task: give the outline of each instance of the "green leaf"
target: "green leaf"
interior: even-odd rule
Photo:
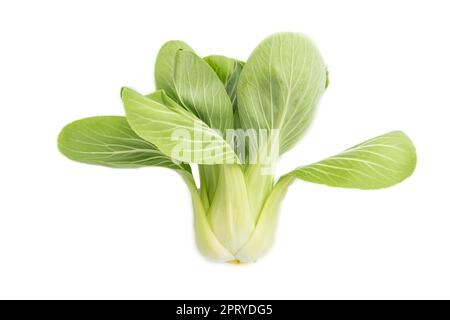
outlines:
[[[233,150],[220,135],[191,113],[178,105],[161,91],[156,92],[148,96],[144,96],[128,88],[122,88],[122,99],[131,128],[143,139],[152,143],[162,152],[172,158],[180,161],[203,164],[226,163],[237,163],[237,157]]]
[[[404,180],[412,174],[416,165],[416,155],[415,148],[411,140],[402,131],[394,131],[369,140],[355,146],[337,155],[307,166],[297,168],[287,175],[307,181],[337,187],[365,189],[376,189],[388,187],[396,184]]]
[[[168,96],[173,99],[177,100],[177,96],[175,88],[174,79],[175,58],[178,51],[182,50],[189,51],[193,51],[191,47],[185,43],[181,41],[173,40],[165,43],[161,48],[157,56],[155,67],[155,82],[157,90],[164,90]]]
[[[238,60],[222,56],[216,55],[212,55],[204,58],[204,59],[211,67],[215,72],[224,85],[233,107],[234,125],[235,128],[241,128],[240,123],[239,116],[237,108],[237,86],[238,82],[243,66],[245,63]]]
[[[237,60],[223,56],[217,55],[210,55],[203,58],[208,64],[215,72],[224,85],[226,84],[236,68]]]
[[[178,170],[182,169],[190,171],[189,165],[183,164],[176,164],[168,157],[160,152],[155,146],[136,135],[129,125],[125,117],[115,116],[98,116],[74,121],[63,128],[58,138],[58,148],[64,155],[73,160],[81,162],[120,168],[130,168],[148,166],[160,166]]]
[[[215,72],[225,87],[233,106],[237,106],[237,96],[236,98],[237,85],[242,68],[244,63],[232,58],[227,57],[218,55],[211,55],[204,58],[204,59],[210,66]]]
[[[218,129],[224,134],[226,129],[233,128],[233,114],[231,102],[223,85],[213,69],[202,59],[192,52],[186,51],[178,51],[176,55],[175,72],[175,85],[178,98],[182,104],[210,127],[214,129]]]
[[[279,129],[280,145],[280,154],[291,148],[310,124],[316,105],[325,89],[326,81],[326,68],[319,52],[309,39],[301,35],[293,33],[280,33],[271,36],[264,40],[253,52],[244,67],[240,76],[237,91],[239,115],[242,127],[246,129]]]

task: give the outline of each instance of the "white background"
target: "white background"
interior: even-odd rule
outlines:
[[[0,164],[0,298],[392,298],[450,298],[450,207],[449,203],[450,71],[450,8],[447,1],[166,1],[3,1],[0,5],[0,114],[1,151]],[[188,193],[181,179],[168,169],[117,170],[75,163],[60,155],[56,147],[56,135],[66,123],[87,116],[124,114],[118,92],[124,84],[143,92],[152,92],[154,60],[160,45],[171,39],[183,39],[201,55],[222,54],[245,60],[260,40],[276,31],[297,31],[309,35],[319,47],[330,71],[330,85],[322,100],[313,126],[295,149],[283,157],[278,168],[279,173],[333,154],[371,137],[396,129],[405,131],[417,145],[418,163],[416,173],[403,183],[385,190],[367,191],[336,189],[299,181],[292,186],[284,202],[276,242],[271,252],[255,264],[243,266],[222,265],[208,262],[197,253],[194,243],[191,205]]]

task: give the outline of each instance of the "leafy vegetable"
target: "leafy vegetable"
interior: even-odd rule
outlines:
[[[311,123],[316,106],[329,83],[327,70],[319,51],[309,39],[296,33],[279,33],[266,38],[253,52],[246,63],[239,60],[218,55],[211,55],[202,59],[186,43],[179,41],[169,41],[160,48],[155,67],[156,91],[145,96],[129,88],[123,88],[121,94],[126,117],[111,116],[80,119],[63,128],[58,138],[58,149],[71,160],[119,168],[159,166],[175,170],[182,178],[191,194],[194,211],[194,224],[197,246],[205,256],[215,261],[232,262],[254,262],[268,251],[275,236],[279,207],[289,187],[296,179],[336,187],[364,189],[386,188],[402,181],[412,174],[416,165],[416,155],[413,143],[403,132],[395,131],[368,140],[327,159],[309,165],[301,166],[277,179],[273,176],[273,168],[279,156],[293,147]],[[199,165],[200,189],[196,183],[189,164]]]

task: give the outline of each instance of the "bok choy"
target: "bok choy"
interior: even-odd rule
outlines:
[[[158,54],[155,67],[156,91],[143,95],[129,88],[123,88],[121,94],[126,116],[104,116],[81,119],[64,126],[58,138],[58,148],[65,156],[76,161],[118,168],[130,168],[157,166],[173,169],[182,177],[192,197],[196,243],[202,254],[213,260],[225,262],[253,262],[265,254],[273,243],[279,208],[289,186],[297,179],[335,187],[366,189],[384,188],[397,184],[412,174],[416,164],[415,148],[410,139],[400,131],[389,132],[356,145],[336,155],[315,163],[302,166],[278,178],[274,177],[273,170],[279,156],[291,149],[299,140],[310,125],[317,105],[328,84],[328,71],[316,46],[307,37],[294,33],[278,33],[267,38],[257,46],[246,62],[218,55],[201,58],[190,46],[180,41],[170,41],[163,45]],[[198,164],[200,187],[196,184],[191,167]]]

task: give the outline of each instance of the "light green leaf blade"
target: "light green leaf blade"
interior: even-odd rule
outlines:
[[[115,116],[99,116],[77,120],[65,126],[59,135],[58,140],[58,148],[64,155],[73,160],[85,163],[102,165],[111,167],[122,168],[131,168],[149,166],[159,166],[179,170],[185,170],[190,171],[190,167],[185,164],[179,164],[175,163],[168,157],[160,152],[155,146],[136,135],[129,125],[125,117]]]
[[[224,86],[212,68],[202,59],[192,52],[186,51],[178,51],[176,55],[175,72],[175,85],[178,98],[184,106],[207,124],[211,128],[220,130],[224,134],[226,129],[233,128],[233,116],[232,105]]]
[[[237,106],[237,96],[236,98],[237,85],[239,78],[240,74],[245,63],[240,61],[239,60],[218,55],[211,55],[203,58],[210,66],[215,72],[225,87],[228,94],[232,103],[233,107]]]
[[[240,124],[239,115],[237,108],[237,86],[238,82],[243,66],[245,63],[235,59],[223,56],[217,55],[211,55],[204,58],[204,59],[211,67],[215,72],[224,85],[233,107],[234,124],[234,128],[241,128]]]
[[[143,139],[152,143],[162,152],[168,156],[179,161],[203,164],[228,163],[234,163],[238,162],[237,157],[233,150],[226,142],[217,131],[210,128],[206,124],[184,108],[178,105],[161,91],[156,92],[152,95],[144,96],[128,88],[122,88],[122,99],[131,128]]]
[[[203,58],[208,64],[215,72],[224,85],[226,84],[233,73],[235,71],[236,67],[237,60],[223,56],[217,55],[210,55]]]
[[[364,189],[374,189],[385,188],[396,184],[404,180],[412,174],[416,165],[416,155],[415,148],[411,140],[402,131],[394,131],[366,141],[351,148],[337,155],[307,166],[297,168],[287,175],[307,181],[337,187]]]
[[[242,127],[246,129],[279,129],[280,145],[280,154],[291,148],[298,140],[310,124],[316,105],[325,89],[326,81],[326,68],[319,52],[315,46],[307,37],[294,33],[279,33],[266,38],[253,52],[243,68],[238,84],[237,93],[239,115]]]
[[[155,82],[157,90],[164,90],[168,96],[173,99],[177,100],[177,96],[175,88],[174,79],[174,74],[175,60],[177,52],[181,50],[189,51],[193,51],[191,47],[185,43],[177,40],[173,40],[165,43],[161,48],[157,56],[155,67]]]

